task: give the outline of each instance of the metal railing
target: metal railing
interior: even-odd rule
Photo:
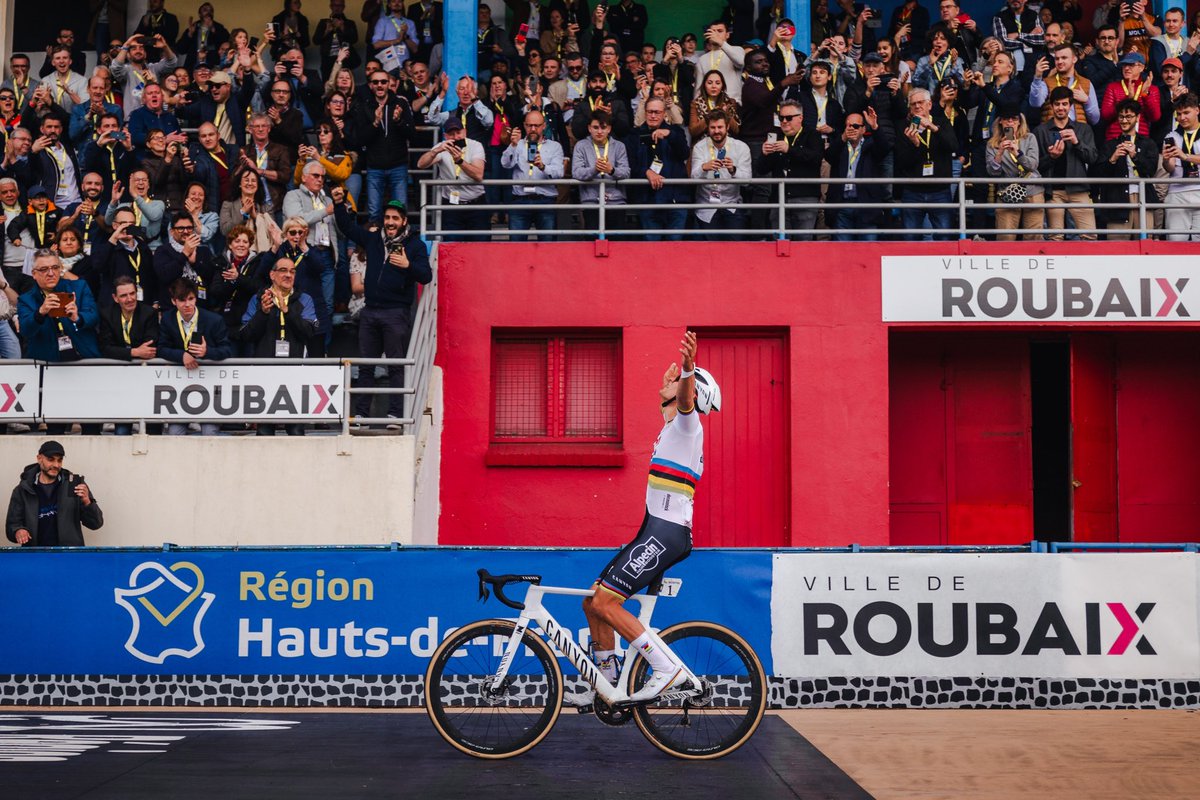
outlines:
[[[413,363],[410,380],[414,391],[405,397],[405,419],[413,435],[419,438],[429,399],[429,388],[433,366],[437,351],[438,297],[438,244],[432,243],[429,254],[432,276],[431,282],[422,288],[415,315],[405,361]]]
[[[1200,190],[1200,179],[1142,178],[1089,178],[1073,181],[1060,178],[951,177],[906,179],[886,178],[833,179],[829,178],[664,179],[664,184],[693,187],[713,185],[766,186],[775,198],[770,202],[737,202],[735,210],[775,212],[770,227],[753,228],[748,219],[740,229],[689,228],[665,231],[613,226],[612,217],[623,223],[626,212],[674,210],[693,211],[727,207],[704,203],[612,203],[601,190],[595,203],[560,203],[550,197],[534,197],[545,202],[458,205],[443,201],[441,187],[464,185],[461,180],[420,180],[420,225],[424,235],[432,241],[450,236],[469,240],[536,235],[560,238],[632,238],[671,233],[689,237],[743,238],[748,236],[809,239],[822,235],[876,236],[881,239],[915,239],[929,236],[950,239],[1008,235],[1023,239],[1055,237],[1134,237],[1141,239],[1183,232],[1153,227],[1153,212],[1178,207],[1148,200],[1150,192],[1157,201],[1157,187],[1180,184]],[[1005,228],[972,226],[968,223],[981,211],[990,217],[997,210],[1023,211],[1028,209],[1063,210],[1065,227],[1073,209],[1135,211],[1139,225],[1127,228],[1020,228]],[[830,212],[842,210],[873,210],[890,215],[892,210],[948,211],[956,224],[947,228],[872,227],[839,229],[830,224],[825,228],[788,228],[786,211],[826,211],[826,223],[832,223]],[[987,185],[1002,187],[1015,183],[1028,187],[1044,186],[1043,198],[1048,199],[1054,186],[1085,185],[1090,187],[1139,185],[1137,202],[1113,203],[1027,202],[1019,204],[974,201],[968,194],[971,187]],[[595,229],[558,228],[547,230],[516,230],[510,227],[469,230],[447,226],[442,212],[461,212],[465,210],[484,212],[597,212],[598,223]],[[830,185],[929,187],[931,192],[953,187],[953,201],[945,203],[891,201],[871,203],[849,202],[836,203],[787,197],[787,186],[826,187]],[[582,181],[567,178],[541,181],[490,179],[469,184],[484,187],[541,186],[647,188],[650,182],[642,178],[617,181]]]

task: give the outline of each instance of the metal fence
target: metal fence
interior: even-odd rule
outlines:
[[[1048,203],[1053,188],[1065,185],[1062,178],[957,177],[908,179],[882,178],[833,179],[829,178],[664,179],[664,184],[694,187],[720,184],[741,187],[762,187],[772,199],[768,202],[740,202],[733,207],[741,211],[770,213],[770,228],[749,227],[725,230],[701,228],[648,231],[653,234],[678,234],[686,238],[715,237],[734,239],[754,236],[781,239],[810,239],[822,235],[874,236],[883,239],[962,239],[1008,235],[1023,239],[1045,239],[1047,235],[1149,238],[1170,233],[1154,226],[1154,212],[1178,207],[1158,201],[1158,189],[1179,183],[1200,190],[1200,179],[1140,178],[1087,178],[1077,182],[1091,187],[1138,185],[1137,203]],[[536,234],[558,238],[643,238],[648,232],[643,228],[624,227],[627,212],[674,210],[712,210],[715,205],[704,203],[655,204],[651,203],[612,203],[601,190],[595,203],[561,203],[546,197],[545,202],[460,205],[444,202],[441,187],[462,185],[462,181],[425,179],[419,182],[420,225],[424,235],[432,240],[451,238],[478,240]],[[548,230],[515,230],[509,227],[490,227],[485,230],[466,230],[449,226],[443,212],[462,211],[466,208],[489,213],[550,211],[572,213],[588,211],[597,213],[598,223],[595,229],[559,228]],[[1121,229],[1072,227],[1027,229],[998,227],[970,224],[981,216],[990,221],[997,209],[1020,211],[1027,209],[1063,210],[1065,226],[1072,210],[1136,212],[1137,226]],[[831,185],[929,187],[929,191],[952,188],[953,201],[945,203],[905,202],[901,199],[874,203],[845,202],[841,203],[786,198],[787,186],[827,187]],[[946,228],[879,227],[836,229],[832,224],[833,213],[842,210],[876,210],[887,214],[906,211],[949,211],[954,225]],[[1027,187],[1044,186],[1044,202],[1013,204],[998,202],[977,202],[970,196],[972,187],[994,186],[996,191],[1015,182]],[[640,190],[650,187],[645,178],[616,181],[581,181],[567,178],[534,182],[509,179],[489,179],[472,185],[501,187],[524,186],[604,186]],[[789,228],[786,211],[824,211],[828,227],[820,229]]]

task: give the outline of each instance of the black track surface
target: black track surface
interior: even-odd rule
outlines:
[[[177,731],[184,739],[161,745],[162,753],[116,753],[114,749],[134,749],[115,736],[85,753],[54,762],[0,762],[0,796],[8,800],[79,798],[202,800],[396,798],[623,798],[659,797],[674,800],[803,798],[807,800],[854,800],[871,796],[781,719],[768,715],[751,741],[735,753],[712,762],[684,762],[665,755],[647,741],[632,723],[617,729],[565,709],[552,733],[528,755],[493,763],[463,755],[441,740],[424,714],[371,713],[233,714],[214,709],[211,714],[92,712],[106,718],[137,721],[206,719],[288,721],[299,723],[279,730]],[[4,731],[0,726],[0,758],[25,751],[21,737],[39,738],[39,731]],[[7,716],[0,725],[36,725],[44,723],[46,711]]]

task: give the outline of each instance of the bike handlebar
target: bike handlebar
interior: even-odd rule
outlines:
[[[511,600],[503,593],[503,587],[510,583],[526,582],[535,585],[539,585],[542,579],[540,575],[520,575],[510,574],[493,576],[484,568],[476,571],[479,578],[479,601],[487,601],[489,594],[486,584],[490,584],[493,588],[497,599],[505,605],[516,610],[524,610],[525,606],[523,603]]]

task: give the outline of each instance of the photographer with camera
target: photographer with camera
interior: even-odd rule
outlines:
[[[806,54],[793,46],[795,31],[795,24],[787,17],[780,19],[767,43],[766,53],[770,67],[769,77],[774,84],[779,84],[788,76],[799,72],[806,59]]]
[[[9,540],[24,547],[83,546],[82,526],[95,531],[103,526],[103,514],[83,477],[62,468],[65,451],[60,442],[49,440],[39,447],[36,463],[27,466],[22,472],[20,481],[12,492],[6,518],[6,534]]]
[[[122,187],[118,181],[113,190],[113,198],[105,220],[112,225],[113,232],[108,239],[96,242],[92,257],[94,267],[100,271],[102,285],[101,298],[111,295],[118,277],[127,276],[133,279],[138,302],[158,303],[158,284],[153,264],[153,253],[147,242],[147,231],[137,223],[148,224],[147,214],[138,203],[144,198],[134,195],[134,203],[117,207]],[[145,173],[139,170],[131,174],[131,181],[146,182]],[[162,204],[157,202],[157,225],[161,223]]]

